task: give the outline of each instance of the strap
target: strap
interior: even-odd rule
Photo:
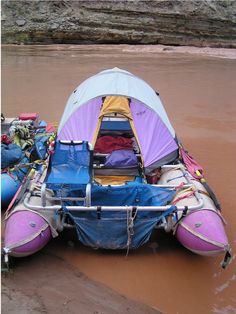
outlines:
[[[137,211],[137,207],[135,206],[133,206],[132,211],[132,218],[135,219]]]
[[[168,183],[172,181],[173,180],[175,180],[186,176],[184,174],[173,178],[168,179],[167,181]]]
[[[229,250],[227,251],[226,252],[224,259],[221,264],[222,268],[225,269],[226,269],[226,268],[232,260],[232,257],[230,252]]]
[[[163,219],[163,218],[176,211],[177,209],[178,208],[174,205],[173,205],[169,207],[162,215],[158,217],[157,223]]]
[[[174,189],[177,191],[183,190],[182,189],[185,183],[183,182],[182,182]]]
[[[176,230],[178,225],[182,219],[186,216],[189,209],[188,206],[185,206],[184,211],[183,209],[182,214],[180,218],[178,220],[178,215],[176,211],[176,221],[173,227],[173,234],[175,235]]]
[[[174,205],[179,201],[184,199],[187,198],[192,197],[190,196],[194,195],[195,191],[193,191],[189,192],[189,193],[179,197],[172,202],[172,205]]]
[[[101,206],[97,206],[97,219],[101,219]]]

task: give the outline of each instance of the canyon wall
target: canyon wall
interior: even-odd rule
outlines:
[[[2,44],[9,44],[125,44],[149,44],[184,45],[236,48],[236,0],[189,0],[123,1],[70,1],[66,0],[48,1],[2,0]]]

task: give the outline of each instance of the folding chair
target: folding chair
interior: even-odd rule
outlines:
[[[91,144],[85,141],[63,141],[61,140],[56,143],[54,154],[52,155],[49,166],[48,174],[41,189],[42,206],[46,206],[46,199],[49,199],[46,195],[46,189],[50,189],[54,191],[55,196],[50,198],[51,201],[83,201],[85,206],[90,206],[91,202],[91,184],[93,176],[92,163],[92,151]],[[68,192],[75,191],[84,191],[84,196],[72,197]]]

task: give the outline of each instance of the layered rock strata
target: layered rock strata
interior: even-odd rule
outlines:
[[[72,1],[66,0],[48,1],[2,0],[2,43],[15,44],[107,44],[153,44],[176,45],[185,45],[236,48],[236,0],[187,0],[123,1]]]

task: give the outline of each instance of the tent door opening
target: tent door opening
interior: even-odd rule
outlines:
[[[142,178],[144,177],[141,154],[137,141],[128,118],[121,114],[117,113],[110,113],[103,116],[101,122],[94,148],[94,170],[95,180],[100,183],[114,184],[115,182],[120,184],[137,179],[137,177]]]

